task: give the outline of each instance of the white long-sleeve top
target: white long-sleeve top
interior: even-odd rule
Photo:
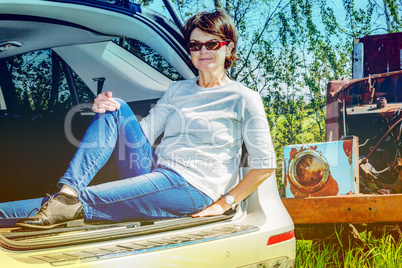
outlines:
[[[195,79],[173,82],[148,116],[139,122],[149,142],[153,144],[156,138],[164,132],[161,142],[156,149],[157,163],[173,169],[185,178],[189,183],[215,200],[232,189],[237,184],[242,145],[243,141],[249,154],[248,161],[250,168],[255,169],[276,168],[276,159],[262,100],[257,92],[251,90],[240,83],[233,81],[220,87],[206,88],[198,86]]]

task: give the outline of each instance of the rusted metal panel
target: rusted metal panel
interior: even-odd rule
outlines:
[[[307,146],[303,145],[289,145],[284,148],[283,174],[286,192],[286,197],[292,197],[296,198],[329,196],[344,195],[353,193],[355,194],[359,193],[359,158],[358,138],[355,136],[350,136],[341,141],[321,143],[312,143]]]
[[[341,92],[349,90],[352,87],[360,84],[363,85],[368,84],[369,79],[370,81],[371,79],[373,84],[375,80],[378,80],[378,84],[381,84],[385,79],[389,77],[390,79],[397,80],[401,77],[402,71],[395,71],[391,72],[385,73],[369,76],[371,77],[366,77],[359,79],[343,79],[330,81],[327,86],[327,103],[335,102],[335,99],[344,97],[339,95]],[[349,106],[352,103],[348,103]],[[329,96],[329,101],[328,99]]]
[[[355,39],[353,43],[360,43],[364,44],[364,76],[368,76],[370,74],[377,74],[401,70],[401,60],[402,38],[402,33],[392,33],[388,34],[367,36],[359,39]]]
[[[295,224],[314,224],[337,223],[363,223],[386,222],[402,222],[402,194],[395,194],[393,195],[354,195],[338,196],[320,197],[298,198],[283,198],[282,201],[287,209]]]
[[[335,141],[340,139],[339,132],[339,112],[340,112],[338,99],[336,95],[339,91],[343,89],[345,85],[349,84],[350,80],[346,79],[339,79],[341,80],[330,81],[327,86],[327,91],[326,122],[326,141]]]

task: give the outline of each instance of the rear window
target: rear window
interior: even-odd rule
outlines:
[[[15,91],[18,104],[18,111],[21,113],[55,110],[68,110],[73,106],[72,95],[67,83],[60,59],[54,51],[47,49],[27,53],[11,57],[5,60],[6,67],[10,74],[14,89],[7,89]],[[93,102],[94,95],[81,79],[73,72],[74,80],[77,90],[79,102]]]
[[[184,80],[184,79],[173,66],[154,50],[142,42],[131,38],[123,37],[125,38],[114,39],[113,41],[120,46],[124,48],[160,72],[169,78],[175,81],[180,80]]]

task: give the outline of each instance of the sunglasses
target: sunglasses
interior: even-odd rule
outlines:
[[[226,41],[208,41],[204,43],[200,42],[190,42],[188,43],[188,47],[190,51],[200,51],[203,45],[208,50],[217,50],[229,43]]]

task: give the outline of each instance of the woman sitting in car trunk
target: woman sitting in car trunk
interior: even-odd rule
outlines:
[[[237,31],[231,18],[223,12],[217,11],[212,13],[202,12],[190,18],[184,26],[184,35],[187,42],[192,64],[199,70],[199,76],[193,79],[173,82],[149,115],[139,122],[125,101],[113,98],[111,92],[102,93],[95,99],[92,110],[97,114],[88,129],[64,176],[57,182],[60,190],[54,197],[17,201],[0,204],[0,227],[13,226],[48,229],[58,226],[79,226],[84,224],[84,219],[88,221],[122,221],[167,218],[189,216],[195,217],[220,215],[245,199],[268,177],[275,172],[276,161],[263,105],[259,94],[228,78],[226,71],[236,58]],[[87,187],[90,182],[107,161],[115,151],[120,180]],[[248,163],[251,169],[242,180],[238,182],[238,172],[243,141],[249,153]],[[164,137],[154,153],[151,145],[162,132]],[[31,217],[31,211],[38,211]]]

